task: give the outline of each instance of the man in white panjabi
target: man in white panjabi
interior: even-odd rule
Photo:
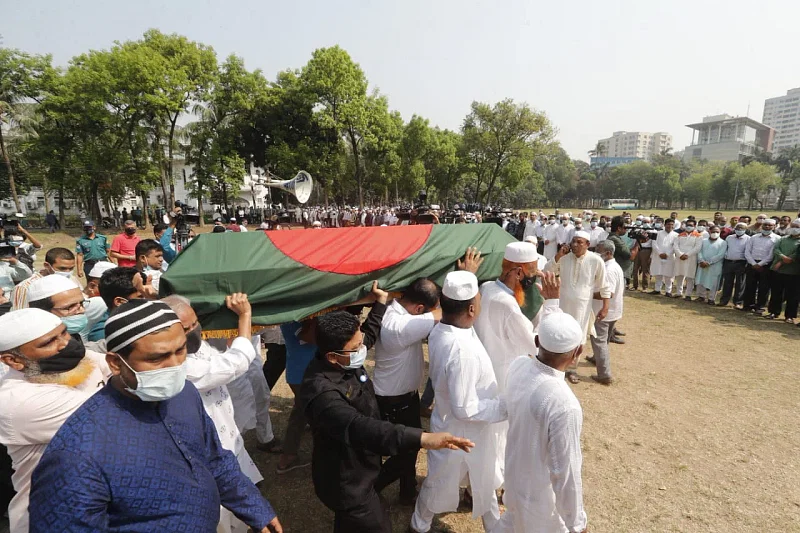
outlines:
[[[663,222],[664,228],[659,230],[657,234],[657,238],[653,241],[650,270],[650,274],[656,278],[655,289],[649,294],[660,294],[662,286],[665,286],[666,296],[672,296],[675,264],[674,248],[674,244],[678,234],[673,231],[674,222],[671,218]]]
[[[561,215],[561,223],[557,227],[557,241],[559,246],[571,243],[572,238],[575,232],[575,227],[570,219],[569,215]]]
[[[495,446],[495,424],[508,418],[504,400],[498,396],[498,388],[490,359],[472,326],[481,312],[481,297],[476,276],[467,270],[448,273],[444,281],[440,303],[442,310],[442,321],[433,328],[429,340],[430,375],[435,393],[436,400],[431,420],[431,432],[443,431],[470,439],[476,445],[470,454],[460,451],[429,451],[428,456],[428,474],[422,486],[411,522],[411,531],[424,533],[429,532],[435,513],[454,512],[458,508],[460,483],[468,474],[473,500],[472,517],[482,516],[484,527],[488,530],[496,525],[500,515],[495,491],[503,482],[498,476]]]
[[[507,475],[505,481],[504,503],[507,509],[498,525],[492,529],[486,529],[490,533],[571,533],[586,532],[587,518],[583,505],[580,438],[582,425],[582,409],[576,397],[564,380],[564,372],[576,363],[582,351],[583,331],[579,324],[568,314],[552,314],[542,319],[537,336],[539,354],[535,357],[520,357],[511,364],[509,372],[507,404],[510,426],[506,453]]]
[[[538,256],[535,245],[528,242],[512,242],[507,245],[505,249],[501,275],[497,280],[484,283],[480,289],[482,311],[474,323],[474,330],[486,350],[491,361],[498,387],[499,394],[504,394],[508,367],[514,359],[522,355],[534,355],[538,352],[535,343],[535,326],[543,316],[553,312],[560,312],[557,289],[554,294],[552,288],[555,281],[554,274],[544,275],[542,293],[545,298],[543,306],[533,321],[524,316],[520,307],[524,305],[526,291],[531,288],[537,276],[541,274],[538,270]],[[496,423],[498,465],[502,477],[507,428],[507,422]]]
[[[544,253],[545,257],[548,261],[555,257],[558,250],[558,224],[557,226],[555,215],[550,215],[548,222],[543,232],[544,244]]]
[[[599,293],[602,303],[602,307],[595,318],[603,321],[608,311],[610,292],[605,280],[605,266],[601,257],[593,252],[588,252],[590,236],[586,231],[580,231],[575,233],[570,245],[561,247],[554,259],[547,264],[545,270],[560,276],[560,294],[559,303],[561,310],[576,319],[581,326],[585,339],[589,331],[593,316],[592,303],[594,293]],[[578,380],[574,372],[568,371],[567,378],[575,384]]]
[[[17,493],[9,506],[10,532],[25,533],[29,530],[28,510],[31,476],[49,442],[62,425],[90,396],[103,387],[110,372],[105,361],[105,355],[85,350],[82,343],[68,333],[66,327],[58,316],[37,308],[25,308],[0,316],[0,366],[7,366],[7,371],[0,381],[0,442],[6,446],[13,463],[12,483]]]
[[[252,317],[247,296],[234,294],[226,298],[226,305],[239,316],[239,335],[225,352],[221,353],[202,339],[202,329],[189,300],[179,295],[168,296],[162,300],[178,315],[187,338],[186,378],[198,389],[206,412],[215,424],[222,447],[234,453],[242,471],[254,484],[262,481],[263,477],[245,448],[241,434],[235,422],[233,403],[227,388],[228,383],[246,374],[257,353],[249,339]],[[221,506],[217,533],[246,533],[250,528],[228,510]]]
[[[675,239],[673,247],[675,255],[674,278],[676,298],[684,296],[684,279],[685,281],[685,299],[691,302],[691,296],[694,289],[697,266],[698,262],[697,258],[702,246],[703,241],[703,237],[699,232],[695,231],[696,225],[694,220],[688,220],[681,231]]]

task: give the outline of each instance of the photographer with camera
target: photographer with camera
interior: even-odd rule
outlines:
[[[18,212],[13,218],[8,218],[4,221],[3,228],[3,239],[10,245],[16,248],[15,256],[17,260],[26,265],[29,269],[33,269],[36,258],[36,252],[42,249],[42,244],[20,224],[24,216]]]
[[[30,277],[33,273],[31,269],[17,258],[16,253],[16,247],[3,240],[0,244],[0,315],[4,314],[10,310],[12,292],[16,284]]]

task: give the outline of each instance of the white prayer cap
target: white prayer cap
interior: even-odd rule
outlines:
[[[576,218],[575,221],[576,223],[584,221],[583,220],[583,218]]]
[[[587,231],[579,230],[581,231],[576,231],[573,236],[574,239],[576,237],[585,239],[588,241],[591,239],[590,235]]]
[[[798,218],[793,221],[792,221],[791,225],[793,225],[800,226],[800,218]]]
[[[468,271],[452,271],[446,277],[442,289],[442,294],[448,298],[459,301],[471,300],[478,292],[478,281],[475,275]]]
[[[556,354],[568,353],[584,343],[584,333],[577,321],[570,315],[566,313],[552,313],[543,317],[541,321],[537,332],[540,346],[549,352]]]
[[[639,220],[640,221],[644,219],[643,215],[637,215],[636,220]]]
[[[538,240],[536,236],[532,235],[529,236],[525,238],[525,242],[527,242],[533,244],[535,247],[538,243]]]
[[[117,265],[111,262],[107,261],[98,261],[91,270],[88,275],[89,277],[98,278],[102,277],[103,273],[107,271],[117,267]]]
[[[535,245],[530,242],[512,242],[506,246],[504,254],[504,259],[516,263],[529,263],[537,261],[538,257]]]
[[[644,217],[643,220],[644,222],[649,223],[653,220],[649,217]]]
[[[747,224],[743,222],[738,222],[735,226],[735,228],[746,228],[747,226]]]
[[[322,226],[322,223],[319,221],[314,221],[312,224],[313,227],[317,228]]]
[[[62,324],[61,319],[53,314],[37,308],[25,308],[9,312],[4,315],[0,316],[0,329],[3,333],[0,337],[0,352],[11,350],[30,342],[50,332]],[[61,276],[47,276],[59,278]]]
[[[48,275],[31,283],[28,289],[28,302],[35,302],[54,295],[74,289],[81,289],[76,283],[70,279],[59,275]]]
[[[758,219],[759,218],[764,218],[764,219],[768,218],[766,214],[762,213],[763,214],[758,214],[756,218]]]

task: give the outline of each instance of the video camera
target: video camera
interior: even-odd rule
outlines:
[[[641,226],[624,226],[628,231],[628,237],[635,240],[640,243],[645,242],[649,240],[656,240],[658,232],[654,229]]]
[[[191,225],[187,222],[185,213],[189,208],[188,204],[179,201],[175,201],[174,206],[176,208],[171,215],[175,217],[175,222],[174,241],[176,248],[179,252],[188,244],[189,236],[191,229]],[[180,211],[176,211],[179,207]]]
[[[0,258],[7,258],[16,256],[16,246],[5,240],[1,240],[0,243]]]

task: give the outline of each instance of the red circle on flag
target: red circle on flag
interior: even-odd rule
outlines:
[[[357,275],[368,273],[395,265],[417,252],[426,242],[432,229],[432,225],[415,225],[411,226],[335,228],[323,229],[310,229],[299,231],[270,231],[265,233],[275,247],[292,259],[302,264],[320,271],[342,274]]]

